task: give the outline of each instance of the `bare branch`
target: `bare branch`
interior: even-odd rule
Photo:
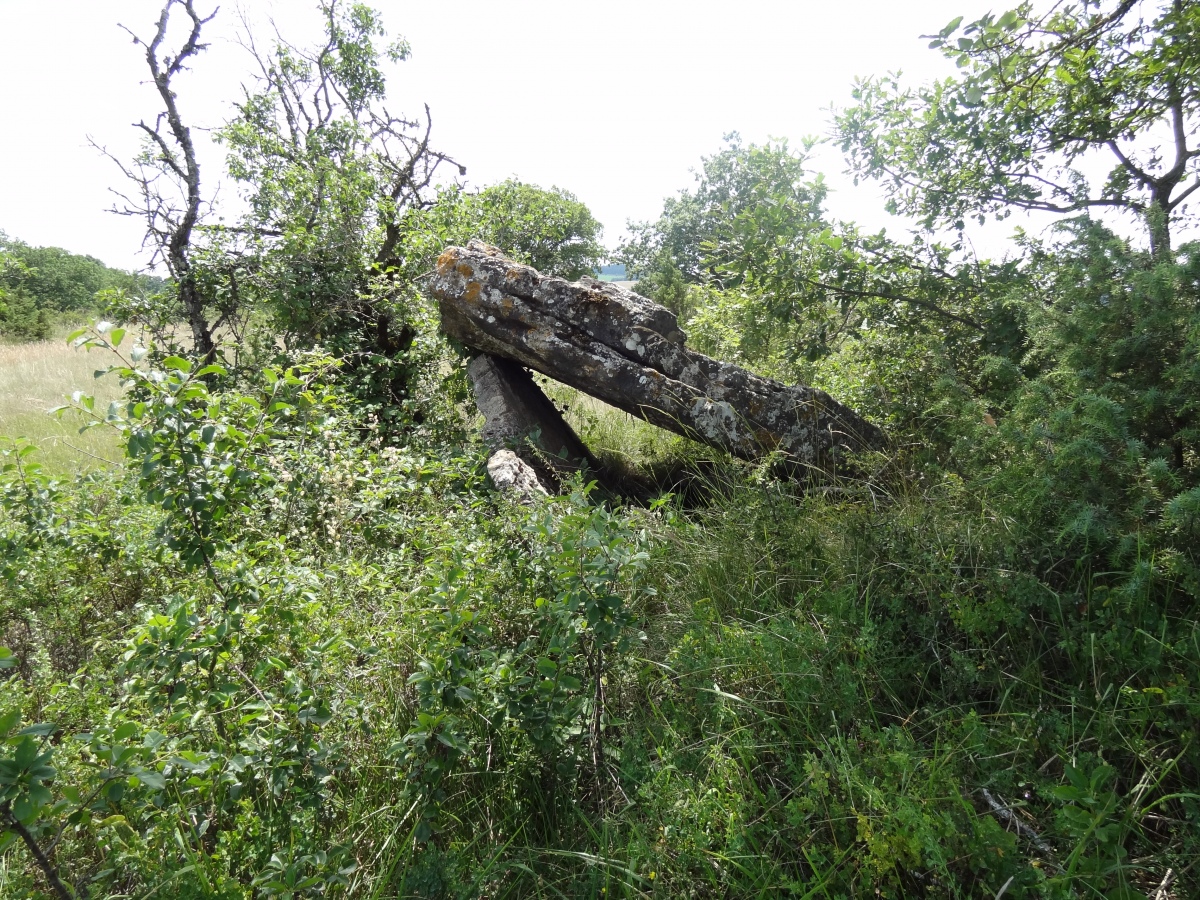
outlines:
[[[207,359],[212,359],[216,348],[192,270],[190,255],[193,232],[200,220],[203,201],[199,166],[194,142],[180,112],[171,79],[186,68],[186,63],[207,47],[200,40],[203,27],[214,19],[217,9],[206,17],[197,12],[193,0],[165,0],[153,38],[147,41],[125,26],[121,26],[144,51],[147,65],[163,106],[153,126],[141,121],[135,124],[156,150],[155,161],[178,180],[182,204],[178,207],[160,192],[155,175],[149,175],[140,161],[136,173],[121,165],[122,172],[137,185],[143,199],[142,210],[147,226],[147,235],[156,245],[156,257],[161,258],[177,281],[180,299],[186,311],[197,352]],[[163,50],[173,6],[181,6],[190,21],[189,35],[174,56]]]
[[[1153,184],[1153,178],[1122,152],[1115,140],[1108,140],[1107,145],[1125,169],[1131,173],[1144,187],[1150,188]]]
[[[1168,211],[1175,210],[1184,200],[1198,189],[1200,189],[1200,175],[1197,180],[1171,202],[1168,207]]]

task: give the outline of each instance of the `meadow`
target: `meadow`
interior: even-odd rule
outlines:
[[[48,469],[63,475],[70,475],[103,466],[118,464],[123,453],[117,434],[102,427],[79,432],[84,420],[76,413],[53,414],[51,410],[69,403],[72,394],[77,391],[93,395],[97,404],[105,405],[121,396],[120,386],[113,375],[97,379],[94,373],[110,364],[105,355],[69,346],[62,336],[33,343],[0,343],[0,438],[9,439],[23,438],[39,446],[41,463]]]

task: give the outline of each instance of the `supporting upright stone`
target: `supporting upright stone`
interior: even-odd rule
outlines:
[[[486,417],[482,435],[485,443],[497,452],[506,448],[513,451],[535,472],[544,489],[555,490],[560,482],[583,469],[598,470],[599,466],[593,456],[525,369],[519,363],[481,353],[470,363],[467,370],[479,410]]]
[[[881,448],[887,443],[883,431],[817,388],[785,385],[686,349],[685,336],[672,312],[628,290],[588,279],[573,284],[508,260],[496,249],[473,240],[466,248],[448,247],[439,259],[431,290],[440,301],[443,329],[451,336],[484,353],[520,363],[660,426],[751,460],[776,451],[795,469],[831,470],[847,452]]]
[[[499,449],[489,458],[486,468],[493,483],[500,492],[514,494],[520,502],[529,503],[539,496],[546,496],[548,492],[541,482],[533,468],[510,449]]]

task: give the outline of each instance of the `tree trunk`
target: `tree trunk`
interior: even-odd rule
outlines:
[[[1146,213],[1147,226],[1149,232],[1151,256],[1157,262],[1169,261],[1171,257],[1170,214],[1167,198],[1160,196],[1157,190],[1152,196],[1150,205]]]
[[[189,272],[179,281],[179,294],[193,337],[193,352],[201,358],[201,365],[207,365],[216,358],[216,343],[204,311],[203,301]]]

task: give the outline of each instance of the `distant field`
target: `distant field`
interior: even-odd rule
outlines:
[[[35,457],[48,470],[63,474],[71,474],[121,460],[121,450],[115,432],[105,427],[90,429],[82,434],[78,431],[84,420],[80,414],[68,411],[57,417],[48,414],[48,410],[68,402],[72,392],[79,390],[96,397],[98,410],[121,395],[115,376],[94,379],[94,371],[107,367],[108,360],[102,352],[74,349],[59,338],[36,343],[0,345],[0,439],[26,438],[41,450]]]

